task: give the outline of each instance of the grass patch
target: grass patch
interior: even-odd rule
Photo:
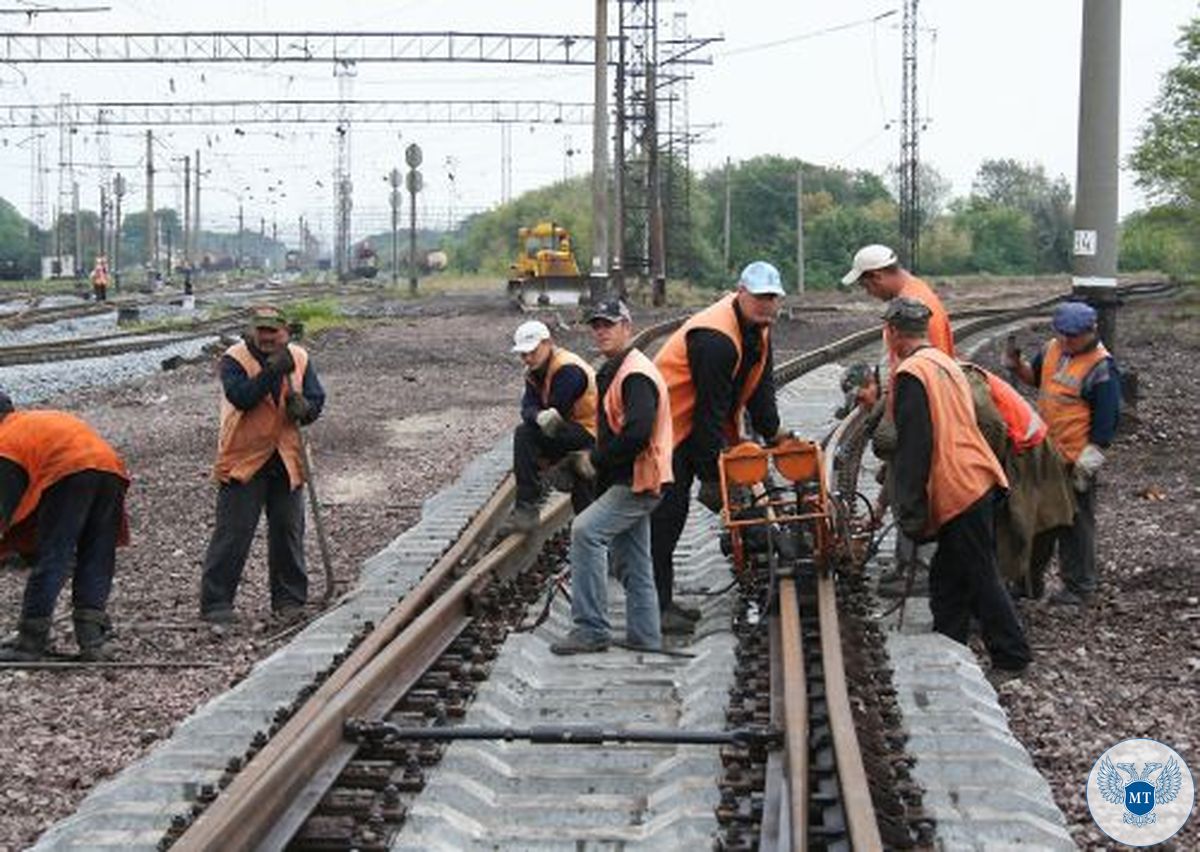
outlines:
[[[288,305],[284,312],[289,321],[296,321],[303,324],[305,336],[311,336],[327,329],[337,327],[345,327],[356,324],[356,320],[345,315],[338,300],[334,298],[302,300]]]

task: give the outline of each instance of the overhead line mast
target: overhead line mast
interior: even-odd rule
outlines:
[[[902,75],[901,142],[899,170],[899,223],[901,258],[908,268],[914,269],[918,266],[920,221],[919,174],[919,132],[917,86],[918,45],[917,0],[904,0],[904,9],[902,31]]]

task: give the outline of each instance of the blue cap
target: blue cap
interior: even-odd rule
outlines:
[[[739,279],[739,285],[743,287],[753,295],[773,295],[784,296],[785,292],[782,286],[779,271],[774,265],[764,261],[754,261],[744,268]]]
[[[1079,335],[1095,328],[1097,320],[1097,313],[1092,307],[1083,302],[1072,301],[1061,304],[1057,307],[1053,316],[1052,327],[1055,332],[1069,336]]]

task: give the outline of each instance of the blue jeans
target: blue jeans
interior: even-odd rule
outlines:
[[[626,639],[629,644],[649,648],[661,647],[660,618],[650,550],[650,514],[658,504],[659,497],[649,494],[634,494],[629,485],[614,485],[593,501],[572,523],[570,548],[572,615],[576,635],[588,641],[609,641],[611,628],[607,615],[607,589],[608,559],[610,552],[616,575],[624,587],[626,595]]]

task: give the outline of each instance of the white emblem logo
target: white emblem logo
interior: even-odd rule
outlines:
[[[1183,758],[1171,748],[1155,740],[1145,739],[1130,739],[1117,744],[1101,755],[1089,775],[1087,793],[1089,809],[1098,826],[1113,839],[1128,845],[1141,847],[1163,842],[1175,834],[1186,821],[1191,811],[1195,792],[1192,776]]]

